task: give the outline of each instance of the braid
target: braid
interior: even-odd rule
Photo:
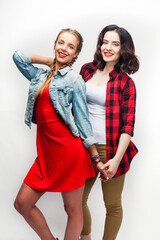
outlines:
[[[67,64],[70,66],[72,66],[75,62],[78,57],[76,57],[78,56],[74,57],[70,63]]]
[[[45,88],[50,84],[52,77],[55,73],[56,65],[56,59],[54,59],[53,64],[51,68],[51,71],[49,75],[45,81],[42,85],[37,92],[35,96],[35,100],[38,96],[38,95],[42,94]]]
[[[53,76],[55,71],[56,65],[56,59],[54,59],[53,64],[51,68],[51,71],[48,77]]]

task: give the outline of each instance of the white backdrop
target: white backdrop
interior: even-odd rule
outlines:
[[[6,0],[0,0],[0,67],[1,84],[0,97],[0,190],[1,195],[0,200],[0,240],[26,240],[39,239],[36,235],[19,214],[14,210],[13,203],[20,186],[28,170],[36,157],[36,148],[35,144],[36,132],[36,126],[32,124],[32,131],[24,124],[24,115],[27,98],[27,94],[29,83],[19,72],[14,65],[12,59],[12,55],[15,50],[19,49],[47,56],[52,56],[54,40],[60,30],[67,27],[78,29],[84,38],[84,46],[79,58],[74,67],[78,72],[82,64],[91,61],[94,53],[98,35],[103,27],[110,24],[116,24],[125,28],[132,34],[136,48],[136,53],[138,56],[141,64],[139,72],[132,76],[135,81],[138,91],[135,136],[132,141],[137,145],[139,152],[133,161],[131,169],[127,175],[123,194],[124,216],[123,222],[117,240],[144,240],[160,239],[159,222],[159,205],[160,201],[159,182],[160,156],[159,157],[160,113],[160,99],[159,95],[160,87],[159,73],[160,39],[158,0],[147,1],[143,0],[136,0],[132,1],[124,0],[117,0],[111,1],[101,0],[93,2],[93,0],[83,0],[79,1],[71,0],[63,0],[59,1],[49,0],[16,0],[12,1]],[[66,222],[66,215],[63,209],[63,205],[60,193],[47,193],[40,200],[38,204],[45,215],[53,233],[61,239],[63,239],[64,229]],[[105,213],[100,186],[100,181],[97,181],[91,194],[89,201],[90,208],[92,213],[93,223],[92,240],[98,240],[102,239],[103,228]]]

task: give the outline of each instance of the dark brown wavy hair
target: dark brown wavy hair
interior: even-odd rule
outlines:
[[[93,63],[96,65],[98,69],[103,70],[106,64],[106,63],[103,59],[101,52],[101,47],[103,43],[103,39],[106,32],[109,31],[114,31],[118,33],[120,40],[121,46],[120,53],[120,57],[118,63],[113,67],[122,73],[123,74],[132,74],[138,71],[139,67],[139,61],[136,56],[135,53],[135,49],[133,41],[131,36],[128,32],[128,31],[123,28],[119,27],[116,25],[107,25],[100,33],[98,39],[96,53],[95,51]]]

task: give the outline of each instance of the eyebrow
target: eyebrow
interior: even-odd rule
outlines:
[[[113,43],[119,43],[120,45],[120,41],[113,41]],[[107,39],[103,39],[103,41],[107,42],[108,40]]]

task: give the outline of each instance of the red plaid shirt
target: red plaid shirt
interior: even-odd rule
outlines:
[[[107,161],[113,158],[117,150],[120,135],[123,133],[126,133],[133,136],[134,125],[135,121],[135,116],[136,94],[136,89],[133,80],[128,76],[120,73],[115,69],[110,72],[110,78],[107,83],[106,100],[106,141]],[[135,145],[130,141],[129,145],[121,161],[118,169],[114,177],[120,176],[125,173],[129,170],[131,161],[138,151]],[[86,82],[91,79],[95,72],[96,72],[97,68],[93,63],[88,63],[83,65],[80,73],[85,81]]]

